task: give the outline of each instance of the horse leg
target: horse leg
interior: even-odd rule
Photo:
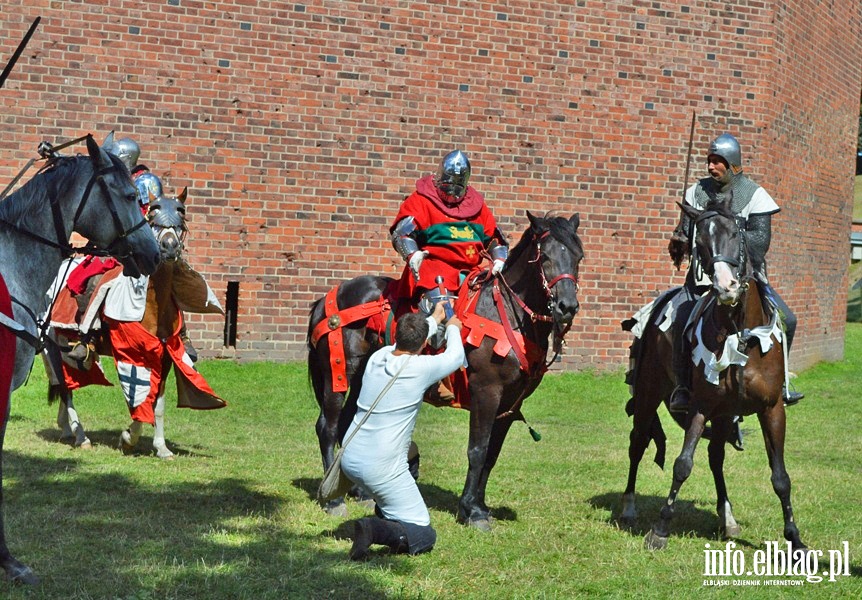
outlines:
[[[121,433],[120,440],[120,447],[123,452],[127,454],[133,451],[134,448],[137,444],[140,438],[142,430],[142,423],[138,421],[132,421],[129,427]]]
[[[487,518],[483,521],[471,521],[470,525],[482,531],[490,531],[492,519],[490,515],[490,511],[485,501],[486,488],[490,473],[496,463],[502,448],[503,443],[514,420],[515,419],[511,416],[494,420],[483,469],[479,476],[476,498],[476,503],[483,512],[487,514]]]
[[[66,426],[69,432],[69,437],[74,437],[74,446],[83,449],[91,449],[92,445],[84,430],[74,405],[72,393],[68,391],[61,395],[60,411],[65,417]],[[64,438],[67,429],[64,427]],[[58,415],[58,425],[60,421],[60,417]]]
[[[682,451],[674,462],[672,486],[666,502],[660,512],[660,520],[652,528],[645,538],[645,546],[649,549],[663,549],[667,545],[670,529],[670,522],[673,517],[675,502],[680,489],[691,473],[693,466],[694,453],[705,428],[705,416],[698,411],[692,418],[691,423],[686,432]]]
[[[732,420],[725,418],[720,418],[712,421],[712,437],[708,446],[709,463],[715,484],[717,503],[717,510],[720,520],[720,533],[723,539],[727,539],[740,536],[741,530],[732,513],[732,507],[728,497],[723,468],[725,457],[726,441],[733,424]]]
[[[773,406],[758,414],[765,442],[766,449],[772,475],[771,480],[773,488],[781,503],[784,521],[784,538],[790,542],[794,550],[803,550],[808,547],[801,541],[799,532],[794,519],[791,501],[791,481],[786,470],[783,456],[786,425],[786,417],[783,403],[779,401]]]
[[[487,474],[485,470],[491,436],[502,390],[485,388],[482,392],[483,398],[471,391],[472,404],[470,418],[470,428],[468,446],[468,470],[458,509],[458,522],[484,530],[490,530],[490,514],[484,503],[484,485],[487,481]],[[496,401],[489,401],[496,397]]]
[[[3,493],[2,490],[2,461],[0,461],[0,566],[5,571],[6,579],[14,583],[18,583],[30,585],[35,585],[39,583],[39,579],[35,574],[30,567],[20,562],[12,556],[7,546],[5,536],[5,526],[2,508]],[[0,456],[2,456],[3,442],[5,437],[6,423],[8,417],[8,413],[5,415],[0,415],[4,422],[0,426]]]
[[[157,398],[154,409],[154,414],[155,418],[154,423],[153,447],[156,452],[157,457],[163,460],[173,460],[175,456],[167,447],[165,439],[164,427],[165,407],[165,397],[163,389]]]
[[[315,428],[317,434],[324,472],[328,469],[335,459],[336,447],[339,440],[339,419],[344,399],[344,393],[332,392],[328,384],[324,384],[320,413]],[[331,500],[324,504],[323,509],[328,515],[344,518],[348,517],[348,511],[342,496]]]
[[[629,470],[627,484],[622,500],[622,509],[619,519],[620,525],[627,528],[633,527],[637,518],[635,489],[639,464],[648,445],[650,440],[648,427],[638,423],[638,414],[634,418],[634,423],[630,435],[629,454]],[[652,418],[658,418],[656,414]]]

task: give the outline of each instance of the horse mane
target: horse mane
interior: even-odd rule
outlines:
[[[553,211],[548,211],[542,219],[547,223],[549,232],[552,237],[562,243],[572,254],[583,256],[583,248],[582,243],[571,221],[563,217],[559,216]],[[535,243],[536,237],[532,227],[529,227],[524,233],[519,241],[514,248],[510,249],[508,262],[513,263],[530,247]]]
[[[50,201],[50,193],[58,187],[58,182],[73,178],[77,175],[81,168],[83,161],[78,160],[83,156],[79,154],[74,156],[56,157],[50,160],[30,179],[0,203],[0,219],[12,223],[18,223],[31,213],[42,212],[48,208]]]

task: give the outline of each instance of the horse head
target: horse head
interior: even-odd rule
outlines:
[[[686,204],[680,204],[683,210],[696,225],[696,230],[694,243],[696,254],[702,269],[712,280],[712,292],[720,304],[732,306],[737,304],[748,285],[741,283],[745,275],[750,271],[744,238],[736,217],[730,209],[730,199],[723,201],[710,201],[704,209],[698,209]]]
[[[568,219],[549,213],[542,217],[536,217],[528,211],[527,215],[531,224],[527,234],[531,236],[537,254],[531,261],[537,264],[542,287],[547,299],[547,307],[556,329],[562,331],[569,327],[580,309],[578,298],[579,285],[578,281],[579,265],[584,256],[582,244],[577,232],[580,220],[577,213]]]
[[[187,232],[185,200],[187,196],[187,187],[176,197],[168,197],[164,196],[157,198],[151,195],[147,219],[158,242],[162,261],[176,262],[182,254],[185,236]]]
[[[99,147],[91,136],[86,136],[86,143],[92,172],[88,182],[82,177],[74,182],[56,180],[53,197],[70,196],[80,199],[72,221],[72,229],[88,239],[91,253],[115,256],[124,266],[124,274],[134,276],[154,273],[159,261],[159,253],[155,238],[142,217],[137,200],[137,191],[131,181],[127,167],[119,158]],[[75,159],[53,158],[55,162]],[[52,210],[56,210],[52,201]]]

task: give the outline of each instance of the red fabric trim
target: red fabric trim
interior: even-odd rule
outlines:
[[[330,370],[332,378],[332,392],[345,392],[348,388],[344,350],[342,328],[347,325],[363,319],[369,319],[376,316],[375,324],[379,326],[380,322],[379,318],[390,310],[388,301],[382,296],[374,301],[339,310],[337,304],[337,293],[340,286],[334,286],[326,295],[324,300],[325,316],[323,320],[316,325],[312,332],[311,343],[314,347],[323,336],[327,336],[328,345],[330,356]],[[385,324],[385,318],[381,321]]]

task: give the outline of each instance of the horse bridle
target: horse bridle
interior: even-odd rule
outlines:
[[[541,262],[544,255],[541,248],[542,241],[549,236],[550,231],[546,231],[535,238],[536,246],[536,258],[527,261],[532,264],[539,263],[539,272],[543,289],[546,296],[548,314],[539,314],[532,310],[511,288],[501,273],[498,277],[503,283],[510,295],[534,324],[538,321],[554,323],[556,329],[557,325],[552,315],[556,294],[553,289],[556,284],[563,280],[573,280],[575,287],[576,294],[580,288],[578,280],[575,275],[568,273],[561,274],[548,281]],[[560,335],[565,335],[571,325],[567,325]]]
[[[117,254],[115,249],[117,244],[125,241],[128,236],[148,223],[142,217],[140,221],[129,229],[125,229],[119,217],[114,197],[103,177],[117,170],[117,166],[113,163],[110,167],[99,169],[94,168],[93,174],[87,184],[72,222],[73,231],[90,196],[94,185],[98,183],[107,200],[110,215],[117,230],[122,232],[107,247],[103,248],[89,241],[83,248],[75,248],[66,240],[63,214],[58,199],[54,193],[49,193],[49,198],[53,223],[57,240],[55,241],[36,234],[4,219],[1,221],[18,232],[44,245],[59,249],[65,258],[80,253],[96,256],[114,256],[118,258],[125,258],[131,255],[131,251],[122,255]],[[35,174],[41,173],[54,167],[60,158],[55,152],[60,149],[92,137],[92,133],[51,149],[45,153],[46,164]]]
[[[699,268],[704,272],[711,277],[714,273],[714,264],[717,262],[724,262],[736,270],[736,277],[739,278],[742,276],[741,268],[746,264],[746,252],[744,230],[742,223],[744,223],[744,218],[736,217],[732,217],[737,228],[737,232],[739,240],[739,250],[737,256],[733,257],[720,254],[716,254],[712,255],[709,267],[711,272],[703,271],[703,262],[699,260]],[[727,216],[715,210],[705,210],[695,218],[694,223],[697,225],[711,218],[718,216]],[[696,240],[693,246],[696,250]]]

